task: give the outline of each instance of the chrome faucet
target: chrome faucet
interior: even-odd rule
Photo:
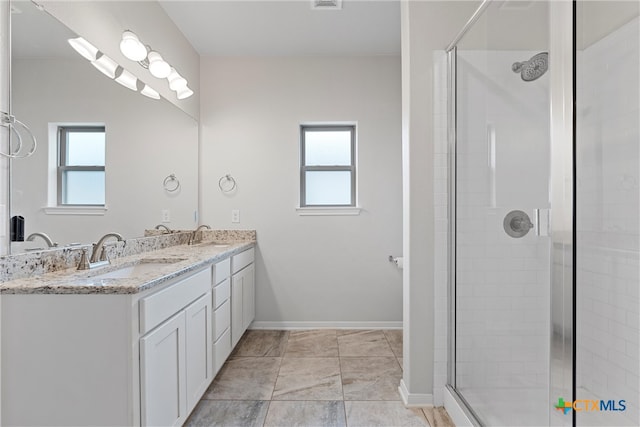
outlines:
[[[58,246],[58,243],[52,241],[52,240],[46,233],[40,232],[36,232],[29,235],[26,240],[29,241],[34,241],[36,237],[41,237],[47,244],[49,248]]]
[[[158,224],[160,225],[156,225],[155,228],[157,230],[163,229],[167,232],[162,234],[172,233],[172,230],[166,226],[162,224]]]
[[[211,229],[211,227],[207,225],[199,225],[191,234],[188,243],[188,245],[193,245],[195,242],[196,233],[202,229]]]
[[[107,239],[111,237],[115,237],[118,241],[122,241],[125,239],[119,233],[111,232],[101,237],[97,243],[93,244],[93,250],[89,262],[94,263],[100,261],[109,261],[106,255],[106,251],[104,247],[104,243]]]

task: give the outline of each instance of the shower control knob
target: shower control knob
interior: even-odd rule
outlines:
[[[529,217],[525,212],[518,210],[513,210],[506,215],[503,222],[503,226],[507,234],[512,237],[516,238],[520,238],[526,235],[534,226]]]

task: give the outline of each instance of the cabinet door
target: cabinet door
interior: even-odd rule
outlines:
[[[232,347],[235,347],[244,332],[243,323],[243,285],[244,277],[241,272],[240,272],[232,276],[231,289],[231,343]]]
[[[211,292],[209,292],[185,308],[186,320],[186,371],[187,403],[187,411],[191,411],[195,406],[208,387],[212,379],[212,364],[213,360],[212,351],[211,310]]]
[[[247,329],[255,317],[255,281],[254,264],[251,264],[242,271],[243,277],[243,330]]]
[[[185,331],[186,317],[183,310],[165,322],[153,331],[140,339],[140,354],[141,364],[140,368],[141,386],[141,425],[146,426],[180,426],[186,420],[187,410],[186,406],[185,345]]]

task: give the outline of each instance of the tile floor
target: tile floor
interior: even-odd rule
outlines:
[[[404,407],[397,390],[402,374],[402,330],[311,330],[303,331],[249,330],[244,335],[185,424],[189,426],[350,426],[419,426],[454,426],[443,408],[409,409]]]

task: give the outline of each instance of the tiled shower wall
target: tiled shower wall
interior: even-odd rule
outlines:
[[[458,51],[458,72],[457,213],[457,388],[462,391],[483,389],[490,399],[500,400],[512,390],[546,390],[548,382],[549,328],[549,238],[532,230],[522,238],[513,238],[504,233],[503,222],[505,215],[512,210],[523,210],[534,220],[534,210],[549,208],[549,91],[548,74],[532,82],[525,82],[510,68],[514,62],[526,60],[538,51]],[[542,406],[547,404],[546,395],[543,400],[537,399]],[[496,140],[492,150],[490,140]]]
[[[577,233],[577,369],[578,398],[626,400],[627,410],[614,420],[616,425],[640,425],[640,265],[640,175],[640,119],[640,24],[638,18],[579,52],[577,72]],[[580,425],[601,425],[606,419],[585,414],[579,417]]]

